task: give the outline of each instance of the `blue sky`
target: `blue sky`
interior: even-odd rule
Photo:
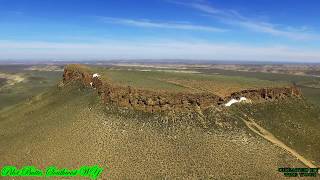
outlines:
[[[0,0],[0,60],[14,59],[55,60],[91,60],[126,59],[153,59],[232,60],[267,61],[320,62],[320,2],[316,0],[303,1],[299,0],[165,0],[118,0],[114,1],[86,0]]]

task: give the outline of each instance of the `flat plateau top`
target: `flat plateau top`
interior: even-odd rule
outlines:
[[[98,73],[101,77],[102,80],[107,81],[120,86],[130,86],[141,89],[160,91],[180,92],[199,93],[203,92],[212,93],[223,97],[229,95],[234,92],[250,89],[268,88],[275,87],[284,87],[289,86],[289,83],[281,82],[276,82],[265,80],[260,80],[255,78],[228,76],[229,75],[216,74],[202,73],[192,70],[170,69],[143,68],[121,67],[106,67],[97,66],[89,68],[92,73]]]

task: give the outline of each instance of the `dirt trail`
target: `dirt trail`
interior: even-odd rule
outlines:
[[[271,133],[262,127],[257,124],[253,119],[248,117],[245,115],[248,119],[248,120],[243,119],[245,118],[240,118],[243,120],[247,127],[260,136],[271,142],[279,147],[284,149],[287,151],[303,163],[308,167],[311,168],[316,168],[318,167],[302,156],[297,152],[293,149],[289,147],[282,142],[278,139]],[[320,175],[320,172],[318,172],[319,173]]]
[[[189,89],[193,90],[195,92],[203,92],[203,90],[198,89],[191,86],[189,86],[185,84],[180,83],[172,80],[158,79],[161,81],[173,84],[179,86]]]

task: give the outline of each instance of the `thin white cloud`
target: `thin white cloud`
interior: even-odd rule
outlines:
[[[316,34],[312,34],[305,31],[301,31],[296,28],[291,28],[291,29],[288,27],[282,28],[270,23],[248,20],[244,21],[240,20],[223,19],[224,23],[240,26],[250,30],[253,31],[269,34],[275,36],[279,36],[284,37],[295,40],[319,40],[320,36]]]
[[[107,23],[119,24],[132,26],[150,28],[155,28],[170,29],[187,30],[200,31],[219,32],[223,32],[228,31],[225,29],[208,26],[197,25],[189,23],[171,22],[157,22],[148,20],[144,20],[126,19],[122,18],[104,17],[99,17],[100,20]]]
[[[169,2],[189,7],[197,10],[207,15],[218,19],[223,23],[230,25],[238,26],[252,31],[269,34],[275,36],[279,36],[284,37],[295,40],[320,40],[320,35],[308,32],[308,29],[303,26],[298,28],[294,27],[287,26],[274,24],[267,22],[250,18],[245,16],[234,10],[228,9],[219,9],[214,7],[203,0],[201,1],[197,0],[189,1],[182,1],[170,0]]]
[[[143,41],[136,42],[122,41],[113,41],[97,43],[63,43],[41,42],[6,41],[0,41],[0,60],[13,59],[31,59],[40,60],[49,59],[54,60],[58,59],[69,60],[112,59],[173,59],[196,60],[240,60],[263,61],[279,61],[302,62],[320,62],[320,51],[317,49],[292,48],[284,46],[267,46],[263,47],[255,46],[251,46],[244,44],[224,43],[220,44],[197,41],[185,41],[185,42],[170,40],[158,40],[153,42]]]

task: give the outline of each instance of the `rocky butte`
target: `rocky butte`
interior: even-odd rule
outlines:
[[[111,82],[104,82],[87,67],[82,65],[68,65],[64,68],[63,81],[64,85],[75,81],[79,82],[84,86],[90,88],[95,88],[98,93],[103,100],[105,104],[111,104],[123,107],[131,108],[148,112],[158,112],[171,110],[180,111],[196,109],[205,109],[211,106],[219,106],[223,105],[232,99],[238,99],[241,97],[245,97],[252,102],[256,103],[275,100],[284,99],[291,97],[301,98],[302,96],[301,92],[296,86],[286,87],[251,89],[234,92],[225,97],[221,97],[212,93],[196,93],[174,92],[160,92],[136,88],[129,86],[122,86],[116,85]]]

